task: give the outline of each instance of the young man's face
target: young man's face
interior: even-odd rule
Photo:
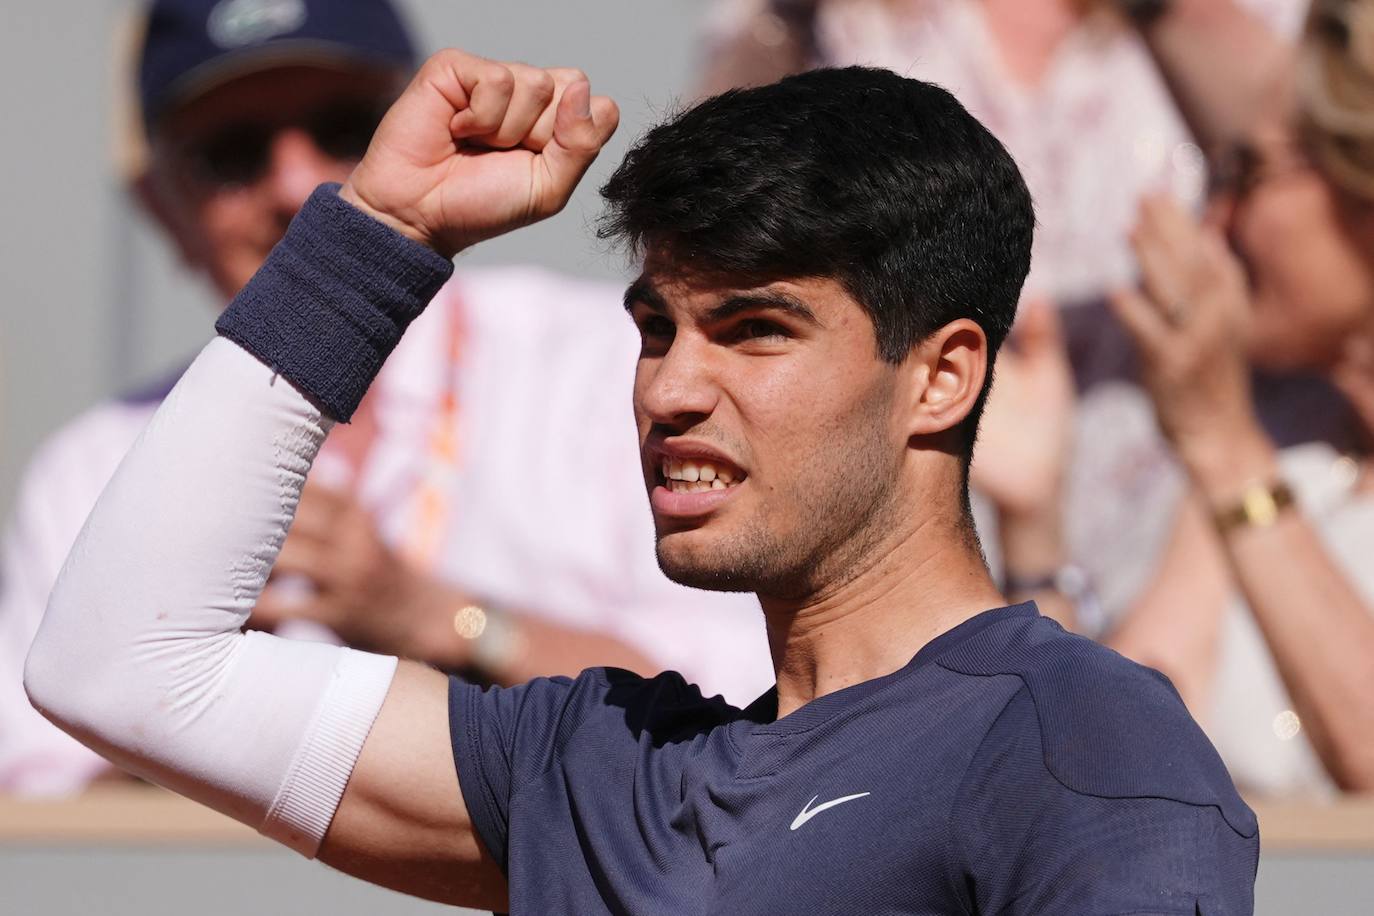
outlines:
[[[880,359],[870,318],[837,281],[808,279],[738,287],[658,269],[652,259],[627,293],[627,306],[643,338],[634,394],[643,465],[655,521],[660,565],[670,578],[689,585],[720,590],[747,590],[782,596],[808,593],[819,583],[844,575],[844,566],[890,532],[908,435],[902,423],[901,369]]]

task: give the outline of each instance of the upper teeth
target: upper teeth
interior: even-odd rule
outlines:
[[[712,489],[721,489],[736,482],[737,473],[733,468],[704,459],[679,460],[664,457],[662,465],[663,476],[669,481],[678,481],[696,485],[689,488],[693,490]],[[672,489],[680,489],[676,485]]]

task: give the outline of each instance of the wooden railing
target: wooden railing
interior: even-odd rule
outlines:
[[[88,845],[166,845],[210,847],[236,847],[271,844],[251,829],[215,811],[168,792],[147,786],[102,786],[66,800],[26,800],[0,797],[0,843],[32,846],[56,843]]]
[[[1273,852],[1344,852],[1374,855],[1374,794],[1343,796],[1329,802],[1283,802],[1250,800],[1260,822],[1262,854]]]

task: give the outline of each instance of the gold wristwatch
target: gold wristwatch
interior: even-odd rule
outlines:
[[[1295,496],[1289,485],[1281,480],[1255,482],[1247,486],[1235,503],[1214,513],[1214,522],[1218,530],[1224,534],[1243,527],[1269,527],[1276,522],[1283,511],[1295,504]]]

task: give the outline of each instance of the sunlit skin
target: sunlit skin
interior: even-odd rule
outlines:
[[[1231,207],[1224,198],[1213,210],[1213,219],[1223,223],[1250,279],[1253,311],[1247,348],[1252,361],[1263,368],[1326,370],[1338,361],[1351,332],[1365,324],[1374,305],[1374,270],[1369,257],[1374,241],[1366,209],[1343,199],[1327,180],[1296,153],[1284,132],[1269,128],[1258,133],[1253,144],[1264,162],[1258,170],[1260,182]]]
[[[960,500],[961,473],[954,430],[975,402],[986,371],[986,339],[975,323],[961,319],[941,329],[896,366],[879,358],[871,319],[837,281],[823,278],[782,281],[744,288],[671,270],[665,258],[651,258],[625,298],[643,342],[633,393],[644,469],[657,531],[660,563],[670,577],[696,586],[757,591],[764,609],[779,683],[779,714],[828,692],[899,669],[929,638],[1002,601],[967,530]],[[696,493],[670,493],[661,474],[664,456],[673,459],[705,458],[736,471],[730,488]]]
[[[318,148],[307,132],[291,123],[327,105],[343,101],[368,100],[384,106],[400,88],[400,75],[365,69],[333,69],[290,67],[249,74],[209,90],[161,120],[152,142],[152,172],[142,191],[146,202],[176,241],[189,265],[203,270],[226,301],[252,277],[310,194],[321,182],[343,182],[357,162],[337,159]],[[272,140],[269,169],[256,181],[239,186],[217,187],[196,178],[179,159],[178,151],[229,125],[262,118],[265,112],[284,126]]]

